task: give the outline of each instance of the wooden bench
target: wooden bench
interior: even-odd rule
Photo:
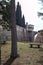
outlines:
[[[41,44],[42,46],[42,43],[30,43],[30,48],[34,47],[33,46],[33,45],[37,45],[39,49]]]

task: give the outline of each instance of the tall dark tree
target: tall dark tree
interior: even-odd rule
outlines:
[[[22,21],[22,27],[25,27],[25,18],[23,14]]]
[[[17,25],[20,25],[21,27],[21,22],[22,14],[21,7],[18,1],[17,6],[16,13],[16,17]]]
[[[16,14],[16,19],[17,23],[16,21],[17,25],[18,25],[22,27],[26,26],[25,25],[25,19],[24,14],[22,18],[22,12],[21,7],[18,1],[17,5]]]
[[[11,32],[11,38],[12,42],[11,49],[11,56],[15,58],[16,56],[17,58],[17,41],[16,37],[17,39],[16,32],[17,34],[16,29],[16,22],[15,9],[15,0],[11,0],[10,7],[10,20]]]
[[[16,15],[15,15],[15,0],[12,0],[10,1],[10,5],[8,6],[8,3],[6,3],[6,1],[5,1],[5,5],[7,4],[6,8],[5,8],[2,6],[2,9],[3,11],[2,11],[2,15],[5,15],[3,16],[4,24],[7,23],[10,27],[11,28],[11,41],[12,41],[12,45],[11,45],[11,57],[12,57],[14,58],[17,57],[17,39],[16,38],[17,36],[16,35],[17,32],[16,32]],[[2,25],[2,26],[5,26],[5,25]],[[2,4],[3,5],[3,4]],[[10,15],[10,16],[9,16]]]

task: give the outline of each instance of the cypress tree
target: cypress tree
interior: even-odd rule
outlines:
[[[21,26],[21,19],[22,21],[21,17],[22,19],[22,14],[21,7],[18,1],[17,5],[16,14],[16,22],[17,20],[16,24]]]
[[[25,27],[25,18],[23,14],[22,21],[22,27]]]

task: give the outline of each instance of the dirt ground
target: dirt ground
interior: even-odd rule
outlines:
[[[43,65],[43,46],[42,44],[41,48],[37,48],[37,46],[35,46],[32,48],[31,49],[29,43],[23,43],[19,42],[18,41],[17,46],[19,57],[18,57],[15,59],[10,58],[11,48],[11,43],[10,42],[4,45],[2,45],[1,50],[1,59],[2,57],[1,61],[1,65]],[[8,60],[8,61],[7,62],[7,60]],[[8,64],[5,64],[6,63]]]

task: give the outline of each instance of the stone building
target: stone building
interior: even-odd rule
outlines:
[[[26,24],[26,28],[27,34],[27,41],[32,42],[33,42],[34,36],[34,31],[33,31],[34,29],[34,25],[30,24],[28,24],[30,25]]]
[[[26,23],[25,28],[20,26],[16,25],[17,35],[17,40],[19,41],[32,42],[34,41],[34,35],[38,32],[33,31],[34,29],[34,25],[30,24],[29,25],[27,24]]]

